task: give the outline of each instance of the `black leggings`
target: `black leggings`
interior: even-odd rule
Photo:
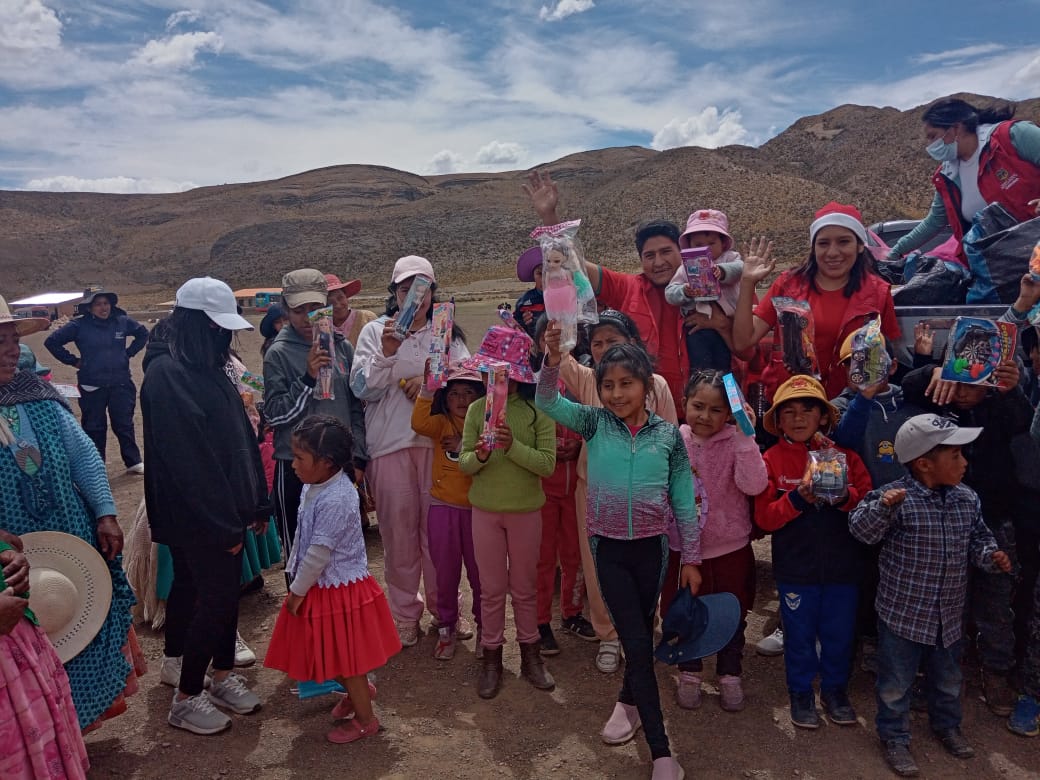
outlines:
[[[242,551],[233,555],[222,548],[208,546],[170,546],[174,572],[174,579],[168,599],[165,632],[165,656],[183,658],[179,691],[190,696],[202,693],[207,668],[212,660],[215,671],[233,670],[240,595],[239,591],[242,568]]]
[[[276,460],[274,486],[272,497],[279,536],[287,559],[292,546],[297,525],[299,507],[303,485],[293,469],[290,461],[284,460]]]
[[[668,739],[665,731],[654,667],[653,644],[654,616],[665,572],[668,555],[667,537],[663,535],[634,540],[619,540],[595,535],[590,539],[596,570],[602,594],[625,654],[625,664],[623,684],[617,700],[623,704],[636,706],[653,759],[671,756]]]

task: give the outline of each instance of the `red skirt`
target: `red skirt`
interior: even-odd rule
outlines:
[[[384,665],[388,659],[400,651],[402,646],[383,591],[373,577],[368,576],[361,580],[331,588],[314,586],[308,591],[296,616],[290,614],[284,604],[278,616],[264,662],[264,666],[282,671],[295,680],[321,682],[339,677],[356,677]]]

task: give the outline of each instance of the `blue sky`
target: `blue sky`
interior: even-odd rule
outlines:
[[[180,191],[194,186],[274,178],[332,164],[365,163],[386,165],[422,174],[526,168],[580,150],[633,144],[662,149],[682,145],[760,144],[799,118],[848,103],[910,108],[951,92],[968,91],[1014,99],[1040,96],[1040,0],[918,2],[815,0],[468,0],[221,0],[0,0],[0,188],[134,192]]]

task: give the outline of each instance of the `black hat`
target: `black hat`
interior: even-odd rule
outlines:
[[[86,289],[82,299],[78,305],[79,313],[84,314],[88,312],[96,297],[104,295],[109,298],[110,302],[113,307],[117,306],[118,302],[118,297],[116,293],[102,289]]]
[[[656,658],[664,663],[672,665],[713,655],[726,646],[734,636],[739,626],[741,615],[741,609],[737,597],[731,593],[718,593],[696,598],[687,587],[682,587],[678,592],[670,605],[662,623],[662,638],[655,652]]]

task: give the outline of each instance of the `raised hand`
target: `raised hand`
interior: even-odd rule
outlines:
[[[744,254],[744,267],[742,279],[757,283],[763,280],[775,269],[776,260],[773,254],[774,243],[763,237],[761,237],[744,244],[743,248]]]
[[[924,322],[917,322],[914,327],[914,350],[915,354],[933,356],[934,338],[934,334],[931,329],[930,325]]]
[[[558,224],[557,210],[559,197],[558,188],[548,172],[530,171],[526,184],[522,184],[522,188],[529,198],[533,208],[545,224]]]

